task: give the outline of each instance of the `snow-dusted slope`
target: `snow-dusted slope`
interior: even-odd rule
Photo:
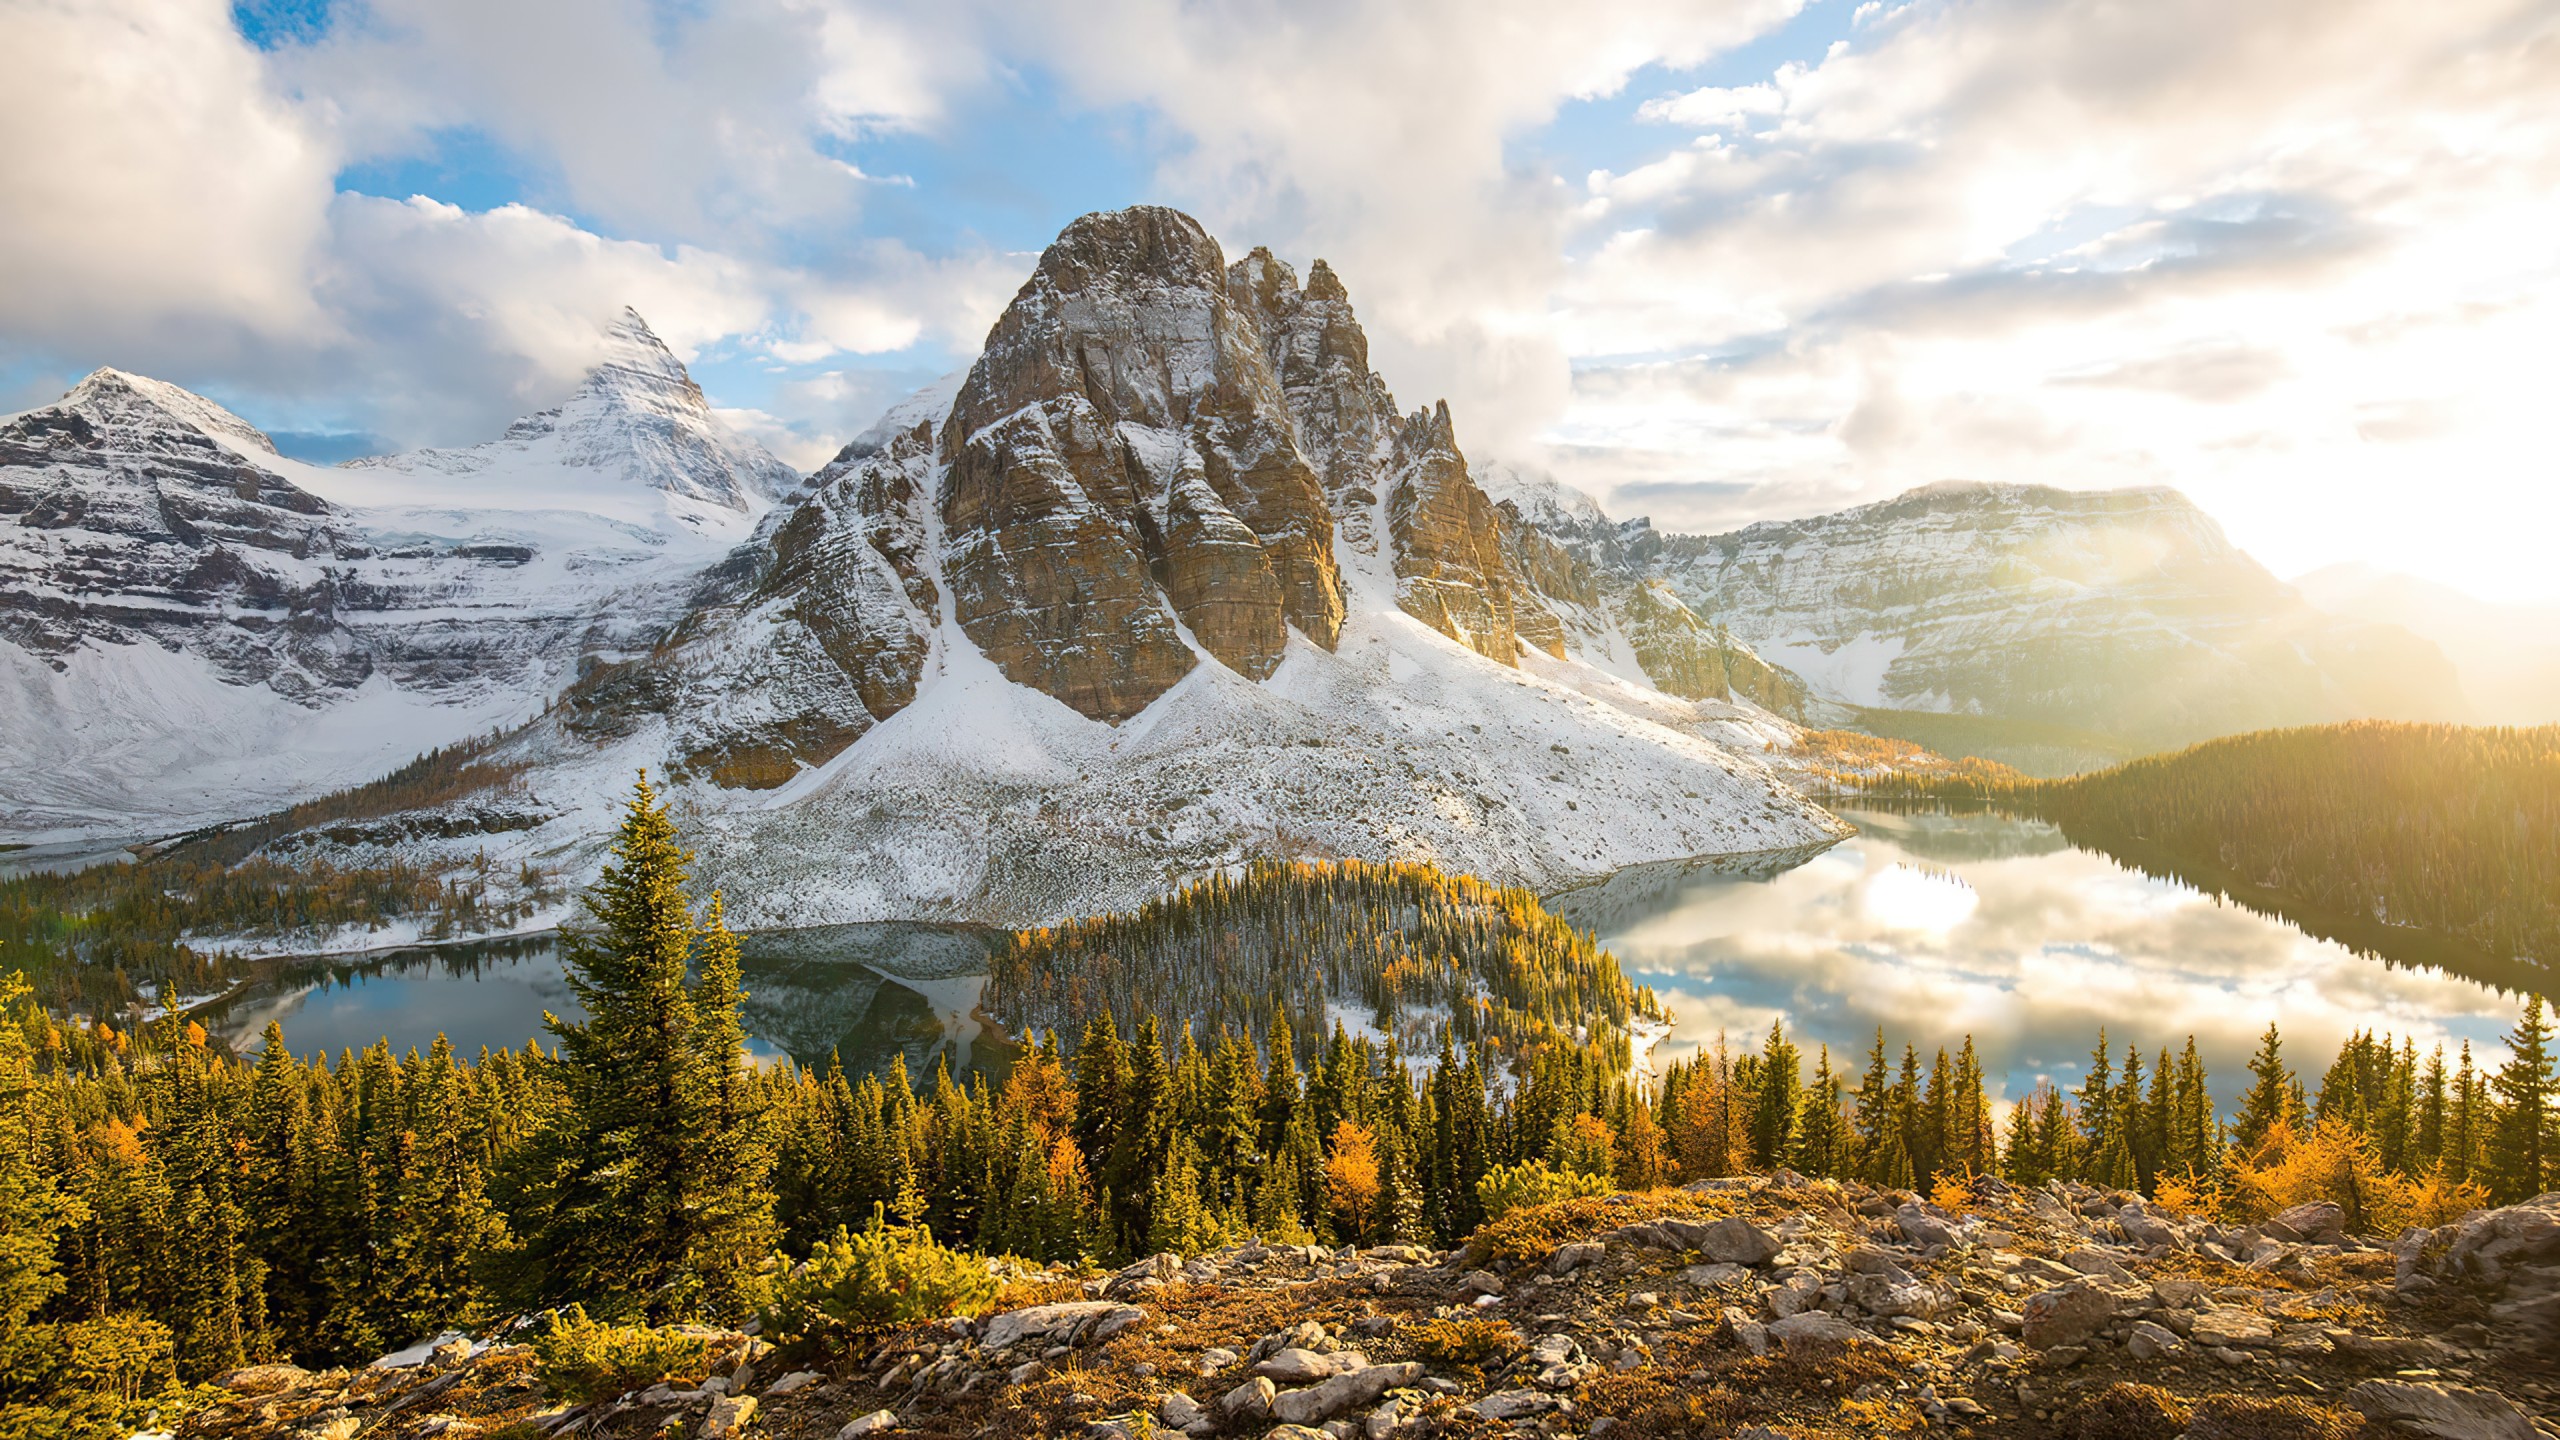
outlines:
[[[0,833],[19,841],[150,833],[249,814],[376,776],[428,748],[515,724],[540,711],[586,660],[647,647],[689,608],[698,576],[746,538],[789,472],[757,448],[722,431],[672,357],[630,316],[609,339],[609,356],[568,405],[520,423],[494,445],[332,470],[283,459],[254,427],[204,398],[161,382],[102,369],[58,403],[0,420]]]

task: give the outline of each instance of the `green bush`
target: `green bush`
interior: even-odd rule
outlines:
[[[540,1380],[554,1397],[580,1402],[593,1402],[668,1380],[698,1380],[706,1373],[710,1359],[706,1340],[666,1327],[624,1326],[591,1321],[581,1306],[571,1305],[552,1313],[533,1341]]]
[[[1606,1178],[1551,1167],[1545,1161],[1531,1160],[1517,1165],[1491,1168],[1476,1184],[1476,1193],[1488,1223],[1516,1210],[1581,1197],[1609,1194],[1612,1185]]]
[[[924,1226],[891,1226],[877,1205],[873,1218],[859,1235],[838,1227],[834,1239],[817,1243],[808,1261],[776,1279],[773,1302],[764,1315],[766,1330],[784,1338],[801,1338],[836,1329],[862,1331],[954,1315],[976,1315],[991,1307],[1000,1287],[983,1257],[942,1247]]]

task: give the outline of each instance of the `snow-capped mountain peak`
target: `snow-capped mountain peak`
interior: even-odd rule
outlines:
[[[96,369],[54,406],[43,408],[78,416],[108,435],[133,435],[180,426],[271,456],[278,451],[263,432],[215,402],[173,384],[109,367]]]
[[[796,488],[798,474],[759,445],[733,432],[716,416],[686,368],[636,311],[627,307],[603,335],[602,357],[564,403],[517,419],[498,440],[468,447],[433,449],[348,462],[351,468],[501,478],[541,494],[545,479],[575,484],[585,478],[609,474],[617,484],[634,482],[681,498],[745,514],[757,513]]]

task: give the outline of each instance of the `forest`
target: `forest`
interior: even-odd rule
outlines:
[[[2282,914],[2311,931],[2386,957],[2438,963],[2516,989],[2555,994],[2560,957],[2560,726],[2501,728],[2362,721],[2237,735],[2067,779],[1896,771],[1862,783],[1868,796],[1984,803],[2057,822],[2072,843],[2107,852],[2146,871]],[[2454,942],[2461,951],[2423,945],[2426,938]]]
[[[129,1030],[58,1020],[13,983],[0,1005],[0,1431],[112,1437],[190,1404],[188,1387],[251,1359],[354,1364],[436,1333],[566,1306],[625,1321],[732,1320],[763,1312],[803,1258],[833,1278],[894,1246],[1090,1265],[1238,1239],[1448,1245],[1513,1209],[1579,1195],[1781,1168],[1932,1192],[1951,1203],[1992,1174],[2028,1184],[2063,1176],[2144,1191],[2166,1208],[2255,1220],[2310,1197],[2340,1200],[2359,1229],[2384,1233],[2560,1186],[2552,1023],[2529,999],[2497,1068],[2372,1034],[2353,1037],[2307,1086],[2270,1025],[2236,1113],[2219,1114],[2196,1050],[2098,1042],[2083,1086],[2037,1092],[1999,1118],[1971,1044],[1925,1058],[1881,1035],[1855,1075],[1824,1049],[1807,1058],[1776,1026],[1752,1049],[1717,1044],[1639,1085],[1621,1048],[1577,1041],[1557,1019],[1519,1040],[1458,1040],[1452,1016],[1426,1057],[1340,1026],[1302,1038],[1278,1010],[1260,1035],[1096,1007],[1071,1036],[1041,1031],[1001,1081],[746,1063],[737,950],[716,898],[694,901],[676,828],[643,782],[563,960],[588,1019],[549,1022],[551,1045],[459,1058],[447,1046],[299,1061],[272,1026],[257,1054],[236,1057],[183,1018]],[[1433,877],[1274,869],[1259,880],[1271,896],[1374,884],[1371,898],[1435,887]],[[1479,962],[1439,953],[1414,958],[1436,976]]]
[[[993,964],[985,1008],[1017,1029],[1079,1030],[1096,1015],[1156,1006],[1193,1018],[1201,1030],[1264,1036],[1285,1018],[1306,1061],[1325,1043],[1328,1011],[1358,1016],[1361,1025],[1425,1049],[1444,1031],[1457,1041],[1516,1053],[1607,1023],[1608,1032],[1593,1038],[1621,1069],[1628,1063],[1624,1033],[1631,1019],[1662,1014],[1651,992],[1632,989],[1614,958],[1542,907],[1534,894],[1419,865],[1256,861],[1238,877],[1215,874],[1127,914],[1105,915],[1018,934]]]

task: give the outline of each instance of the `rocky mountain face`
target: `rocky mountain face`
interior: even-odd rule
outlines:
[[[1651,566],[1663,542],[1645,518],[1613,523],[1589,497],[1543,474],[1497,460],[1475,467],[1474,476],[1495,502],[1521,642],[1560,658],[1577,657],[1647,681],[1669,694],[1695,700],[1739,699],[1791,718],[1803,719],[1808,695],[1800,678],[1764,660],[1723,626],[1694,610]]]
[[[1818,696],[1846,705],[1968,713],[2091,729],[2162,747],[2254,728],[2352,718],[2460,719],[2467,709],[2443,654],[2401,628],[2337,620],[2315,609],[2236,547],[2186,497],[2165,488],[2083,493],[2036,486],[1951,484],[1926,487],[1893,500],[1802,521],[1766,523],[1714,537],[1662,537],[1647,566],[1695,609],[1714,616],[1763,655],[1804,677]]]
[[[689,609],[697,575],[740,540],[796,476],[759,448],[725,432],[672,355],[631,315],[607,336],[607,357],[566,405],[519,422],[497,443],[331,469],[289,461],[240,417],[175,386],[106,369],[57,402],[0,422],[0,826],[12,834],[125,833],[239,816],[380,774],[421,751],[535,714],[583,662],[646,648]]]

